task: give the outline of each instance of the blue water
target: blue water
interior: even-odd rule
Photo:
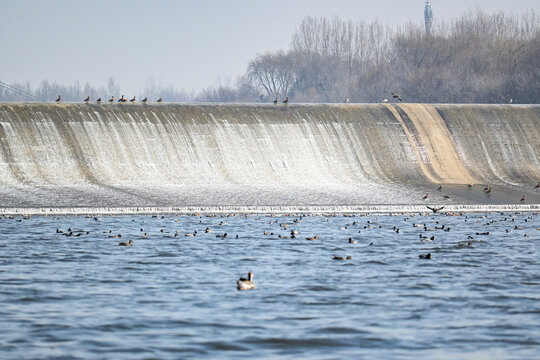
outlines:
[[[540,218],[538,214],[488,213],[453,217],[444,215],[346,216],[254,216],[245,217],[155,216],[43,216],[0,218],[0,359],[60,359],[309,358],[334,359],[352,358],[393,359],[443,358],[456,359],[540,359]],[[255,291],[236,291],[236,279],[250,271],[254,272]],[[444,225],[451,230],[426,231],[411,224],[426,224],[429,230]],[[300,232],[294,240],[276,237],[289,235],[292,228]],[[418,235],[436,236],[433,242],[422,242]],[[333,260],[334,256],[353,256],[349,261]],[[422,253],[431,253],[432,260],[418,259]],[[117,246],[133,238],[133,247]],[[69,227],[78,236],[64,236]],[[228,238],[215,238],[226,231]],[[319,240],[304,240],[318,234]],[[197,231],[197,237],[183,236]],[[359,241],[349,245],[348,237]],[[458,246],[472,240],[472,246]],[[121,233],[121,239],[108,237]],[[203,233],[208,226],[214,233]]]

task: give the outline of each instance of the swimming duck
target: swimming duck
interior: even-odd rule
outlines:
[[[431,254],[429,253],[425,254],[421,254],[419,255],[419,259],[432,259]]]
[[[348,255],[350,256],[345,257],[339,256],[334,256],[333,259],[336,260],[352,260],[352,256]]]
[[[241,278],[237,280],[237,289],[241,291],[255,289],[255,285],[253,281],[253,273],[250,271],[248,275],[247,279],[242,277]]]
[[[217,234],[219,235],[216,235],[216,238],[226,238],[227,237],[227,233],[222,234],[224,235]]]
[[[318,235],[316,235],[312,237],[307,237],[304,239],[309,240],[316,240],[318,239]]]
[[[349,238],[348,241],[348,243],[353,244],[355,244],[359,242],[355,240],[352,240],[352,238]]]
[[[117,245],[121,246],[132,246],[133,244],[133,240],[129,240],[129,242],[122,242]]]

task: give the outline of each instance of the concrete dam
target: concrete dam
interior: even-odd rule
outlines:
[[[539,209],[540,191],[534,187],[540,182],[540,105],[338,104],[271,105],[265,104],[165,104],[159,105],[117,104],[109,105],[75,104],[4,103],[0,107],[0,208],[5,212],[30,209],[83,211],[123,211],[202,209],[227,210],[257,209],[263,211],[386,209],[409,211],[435,205],[451,208],[522,209]],[[493,188],[488,194],[484,190],[488,185]]]

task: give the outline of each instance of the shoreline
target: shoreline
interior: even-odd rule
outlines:
[[[433,213],[424,205],[351,205],[333,206],[299,205],[297,206],[196,206],[174,207],[71,207],[15,208],[0,208],[0,215],[132,215],[165,214],[191,215],[200,214],[208,215],[213,214],[271,214],[276,215],[299,214],[313,215],[340,214],[380,214]],[[540,204],[513,204],[491,205],[471,205],[467,204],[461,205],[444,205],[444,209],[439,212],[440,214],[457,213],[502,212],[540,212]],[[432,203],[427,206],[434,206]]]

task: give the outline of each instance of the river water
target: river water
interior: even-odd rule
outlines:
[[[346,216],[185,216],[163,215],[1,217],[0,227],[0,359],[68,359],[301,358],[341,359],[345,358],[410,359],[531,359],[540,357],[540,216],[532,213],[479,213],[448,217],[443,214]],[[236,291],[236,279],[245,275],[253,270],[256,290]],[[131,248],[117,245],[133,238]],[[352,260],[333,260],[334,256],[351,256]],[[431,253],[432,260],[418,259],[424,253]],[[286,238],[293,229],[300,233],[294,238]],[[435,237],[433,241],[424,241],[419,236]],[[304,239],[318,235],[317,241]],[[358,242],[349,245],[349,237]],[[426,224],[426,229],[412,224]],[[215,237],[227,233],[227,238]]]

